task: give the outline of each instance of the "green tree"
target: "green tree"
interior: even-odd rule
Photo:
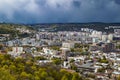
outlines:
[[[62,80],[71,80],[72,78],[72,74],[70,72],[66,71],[67,72],[63,75]]]
[[[82,76],[81,78],[79,74],[75,72],[74,74],[73,72],[73,75],[72,80],[82,80]]]
[[[54,64],[59,65],[63,62],[61,59],[57,58],[53,58],[52,61]]]
[[[71,65],[71,69],[77,71],[77,66],[76,65],[72,63]]]
[[[52,77],[46,77],[46,79],[44,80],[54,80],[54,78]]]
[[[11,65],[9,66],[10,72],[11,74],[15,74],[16,72],[16,66],[15,65]]]
[[[68,76],[64,75],[61,80],[69,80]]]
[[[27,74],[26,72],[21,72],[20,76],[20,80],[30,80],[31,78],[31,74]]]
[[[75,52],[75,49],[73,48],[71,48],[71,52]]]
[[[0,51],[3,47],[3,44],[0,44]]]
[[[120,76],[118,76],[117,80],[120,80]]]
[[[43,80],[47,79],[45,78],[48,77],[48,73],[44,71],[43,71],[40,76],[42,79]]]
[[[8,70],[4,69],[0,69],[0,80],[9,80],[7,79],[12,80],[16,80],[14,76],[10,74]]]

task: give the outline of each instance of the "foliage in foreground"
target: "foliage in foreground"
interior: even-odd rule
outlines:
[[[12,80],[83,80],[82,78],[79,74],[75,72],[71,72],[64,69],[62,69],[58,66],[54,64],[50,63],[51,64],[47,64],[37,65],[35,59],[33,58],[26,59],[18,58],[14,58],[9,55],[4,55],[0,54],[0,80],[9,80],[7,79]]]

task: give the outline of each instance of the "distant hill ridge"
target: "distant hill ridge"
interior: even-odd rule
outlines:
[[[111,26],[116,26],[120,27],[120,23],[110,23],[96,22],[90,22],[86,23],[43,23],[29,24],[21,24],[7,23],[0,23],[0,27],[1,31],[0,29],[1,33],[5,30],[1,30],[4,29],[9,29],[11,31],[16,29],[14,28],[21,27],[25,27],[26,28],[39,30],[40,29],[47,29],[49,31],[80,31],[82,27],[83,28],[89,28],[101,31],[113,32],[113,29],[107,29],[107,30],[104,28]]]
[[[104,28],[111,26],[118,26],[119,28],[120,24],[120,23],[106,23],[98,22],[95,22],[91,23],[50,23],[36,24],[27,24],[32,27],[33,27],[33,28],[38,30],[38,28],[41,29],[42,28],[46,28],[53,29],[55,31],[80,31],[81,28],[89,28],[101,31],[113,32],[113,29],[107,29],[107,30]]]

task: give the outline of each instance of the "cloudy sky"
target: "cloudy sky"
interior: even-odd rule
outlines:
[[[0,0],[0,22],[5,22],[22,23],[60,23],[81,22],[79,23],[86,22],[120,22],[120,0]]]

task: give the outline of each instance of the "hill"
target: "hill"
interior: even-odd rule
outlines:
[[[9,34],[10,36],[10,38],[12,38],[16,37],[16,35],[20,37],[23,37],[21,35],[25,34],[25,31],[28,30],[34,30],[30,27],[25,25],[13,24],[1,23],[0,26],[0,34]],[[21,31],[24,30],[24,32]]]
[[[42,29],[44,29],[50,31],[80,31],[82,27],[83,28],[89,28],[94,29],[100,31],[101,31],[105,32],[103,31],[108,32],[113,32],[113,28],[109,28],[109,26],[116,26],[120,27],[120,23],[104,23],[97,22],[93,23],[55,23],[41,24],[32,24],[28,25],[30,26],[37,30]]]

